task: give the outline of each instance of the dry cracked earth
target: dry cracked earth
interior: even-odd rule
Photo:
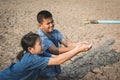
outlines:
[[[77,55],[63,64],[62,63],[62,68],[65,73],[69,76],[70,80],[120,80],[120,25],[118,24],[91,24],[85,25],[83,24],[83,20],[87,18],[90,19],[94,19],[98,20],[99,19],[116,20],[120,20],[120,0],[91,0],[93,1],[87,0],[66,0],[68,1],[62,0],[35,0],[37,1],[31,0],[0,0],[0,70],[2,70],[6,67],[11,63],[16,61],[15,58],[17,54],[21,49],[20,42],[20,40],[22,36],[30,31],[37,32],[38,26],[36,18],[37,13],[41,10],[48,10],[52,12],[54,17],[55,23],[55,28],[59,29],[67,38],[73,42],[86,41],[92,42],[94,44],[93,45],[92,49],[87,52],[81,53]]]

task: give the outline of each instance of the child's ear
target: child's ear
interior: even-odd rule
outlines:
[[[28,50],[30,53],[34,53],[34,49],[32,47],[28,47]]]
[[[39,22],[38,27],[41,28],[41,23],[40,24]]]

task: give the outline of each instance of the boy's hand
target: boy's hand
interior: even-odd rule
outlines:
[[[80,45],[81,45],[85,43],[89,43],[86,41],[81,41],[75,44],[77,45],[75,46]]]
[[[87,51],[92,47],[92,44],[87,42],[81,42],[83,43],[78,43],[76,47],[80,53],[82,50],[82,52]]]

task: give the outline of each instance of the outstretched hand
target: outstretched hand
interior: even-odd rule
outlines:
[[[84,42],[80,42],[79,44],[78,42],[76,47],[80,53],[81,52],[87,51],[92,48],[92,43]]]

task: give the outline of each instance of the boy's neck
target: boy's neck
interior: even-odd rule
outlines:
[[[46,32],[42,29],[40,30],[44,31],[42,32],[48,36],[51,36],[51,33]]]

